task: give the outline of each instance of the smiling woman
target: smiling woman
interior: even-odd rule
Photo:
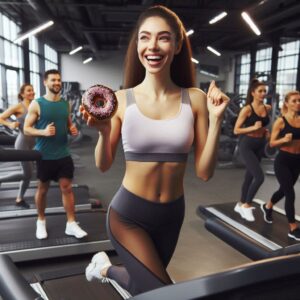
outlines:
[[[108,170],[113,163],[119,139],[122,135],[122,140],[126,163],[126,171],[120,188],[110,204],[107,222],[107,229],[112,243],[124,263],[124,267],[112,266],[106,254],[102,252],[95,255],[86,270],[87,279],[108,277],[116,281],[133,295],[173,283],[166,270],[175,249],[184,217],[185,206],[183,181],[188,154],[193,143],[195,144],[195,165],[197,176],[206,181],[212,176],[215,167],[217,148],[223,114],[229,99],[211,82],[207,97],[202,90],[195,88],[194,71],[191,60],[191,48],[182,22],[174,12],[163,6],[154,6],[143,12],[139,18],[128,47],[126,58],[124,84],[126,89],[116,92],[119,103],[116,114],[109,120],[99,121],[88,114],[83,106],[81,110],[88,125],[96,128],[99,132],[99,138],[95,151],[96,164],[102,172]]]

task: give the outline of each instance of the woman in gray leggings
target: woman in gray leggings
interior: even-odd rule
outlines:
[[[23,130],[24,121],[28,110],[29,105],[35,96],[34,90],[32,85],[26,83],[21,86],[20,91],[18,95],[19,103],[9,108],[3,112],[0,116],[0,123],[12,129],[19,128],[19,133],[16,139],[15,144],[15,149],[22,150],[31,150],[34,145],[34,138],[29,136],[24,135]],[[24,195],[29,185],[32,174],[32,162],[27,161],[21,162],[22,172],[14,172],[9,174],[5,176],[0,177],[0,183],[5,182],[20,181],[20,184],[16,199],[16,205],[26,208],[29,208],[29,206],[24,199]],[[13,122],[6,120],[13,115],[16,117],[16,121]]]
[[[124,90],[116,92],[119,104],[116,112],[111,120],[99,121],[91,117],[85,109],[80,107],[84,118],[89,126],[94,126],[99,132],[99,137],[95,151],[96,166],[102,171],[108,170],[113,162],[119,140],[122,139],[126,163],[126,170],[121,186],[113,198],[109,208],[107,219],[107,229],[111,240],[124,266],[112,266],[107,255],[103,252],[96,254],[86,269],[87,280],[108,278],[114,280],[133,295],[148,291],[172,283],[171,277],[166,270],[176,247],[184,215],[184,192],[183,181],[189,152],[194,142],[195,166],[197,175],[204,180],[208,180],[212,175],[215,167],[219,136],[224,111],[230,99],[216,87],[215,82],[211,82],[207,95],[196,87],[193,74],[194,68],[191,62],[191,48],[182,23],[175,13],[163,6],[154,6],[143,12],[140,16],[128,47],[126,59]]]
[[[269,112],[271,109],[271,105],[265,105],[264,101],[267,92],[265,83],[262,82],[256,79],[253,79],[250,84],[247,95],[246,105],[240,112],[234,128],[234,133],[241,136],[239,144],[241,156],[246,166],[246,171],[242,188],[240,201],[235,206],[234,211],[240,214],[242,218],[246,219],[248,221],[254,221],[252,201],[259,188],[262,184],[264,180],[264,175],[260,163],[262,157],[268,131],[266,128],[269,122]]]

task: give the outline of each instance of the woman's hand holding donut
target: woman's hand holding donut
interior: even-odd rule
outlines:
[[[87,125],[91,127],[95,127],[97,130],[103,134],[110,132],[111,126],[111,119],[101,120],[99,120],[95,118],[88,113],[83,106],[84,105],[80,105],[80,111],[82,115],[83,120],[87,123]]]
[[[214,79],[210,84],[207,94],[208,105],[207,103],[209,115],[217,118],[221,118],[223,115],[227,106],[229,103],[229,97],[220,90],[216,85]]]
[[[78,135],[78,130],[75,124],[71,124],[71,127],[70,125],[69,130],[72,136],[74,136]]]

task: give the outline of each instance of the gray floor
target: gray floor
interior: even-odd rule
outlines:
[[[187,168],[185,180],[186,214],[185,221],[182,230],[177,248],[168,269],[172,277],[176,281],[182,281],[217,272],[249,262],[250,260],[214,236],[205,229],[202,220],[198,218],[195,212],[198,204],[207,205],[215,203],[232,202],[239,199],[241,185],[244,173],[244,169],[216,169],[214,177],[209,182],[203,182],[195,176],[193,164],[193,155],[190,155]],[[74,183],[86,184],[90,187],[91,195],[95,197],[100,197],[104,206],[107,207],[113,195],[119,187],[121,182],[124,171],[124,160],[121,146],[118,152],[113,166],[108,172],[102,173],[95,168],[94,159],[94,149],[98,134],[93,130],[86,128],[84,130],[86,136],[81,144],[72,148],[72,152],[80,156],[80,162],[84,167],[76,169],[75,178]],[[277,182],[275,176],[266,176],[265,182],[257,194],[257,198],[266,201],[277,187]],[[299,181],[296,186],[296,195],[300,195]],[[272,169],[272,165],[264,164],[265,169]],[[297,203],[296,210],[300,212],[300,204]]]

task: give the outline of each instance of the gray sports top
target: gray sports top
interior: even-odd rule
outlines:
[[[187,89],[181,89],[181,102],[180,109],[176,116],[170,119],[158,120],[147,117],[139,110],[134,97],[133,89],[126,90],[126,108],[122,128],[122,141],[126,161],[161,162],[186,162],[194,137],[194,118],[191,106],[189,94]]]

